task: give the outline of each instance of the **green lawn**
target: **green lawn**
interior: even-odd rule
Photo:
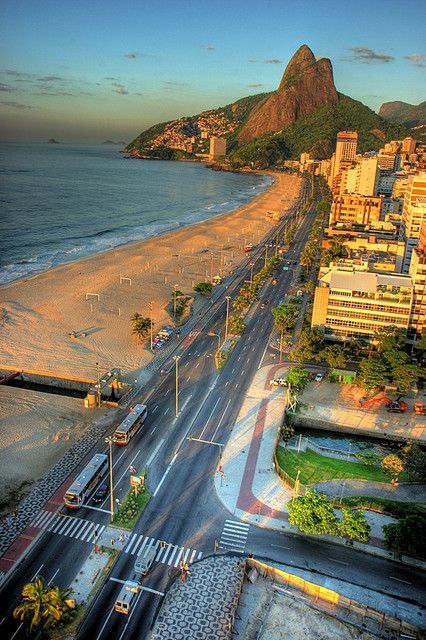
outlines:
[[[133,489],[130,490],[120,508],[114,517],[112,524],[117,527],[132,530],[150,499],[151,495],[145,484],[144,490],[140,492],[136,497],[133,493]]]
[[[300,469],[299,480],[303,485],[310,485],[319,482],[325,482],[330,480],[343,478],[384,482],[389,483],[391,478],[378,467],[368,466],[364,464],[352,462],[348,462],[337,459],[326,457],[309,450],[299,453],[278,446],[277,457],[280,466],[288,475],[295,479]]]

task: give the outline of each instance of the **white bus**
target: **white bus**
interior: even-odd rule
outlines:
[[[65,505],[69,508],[76,509],[80,508],[90,493],[98,484],[106,474],[109,468],[108,455],[97,453],[91,460],[84,469],[78,476],[66,492],[64,496]]]
[[[126,445],[144,423],[147,416],[147,406],[142,404],[137,404],[132,408],[127,416],[117,428],[113,435],[113,440],[116,445]]]
[[[137,582],[130,581],[126,581],[123,586],[115,603],[114,608],[116,612],[122,613],[128,615],[133,601],[139,592],[140,586]]]

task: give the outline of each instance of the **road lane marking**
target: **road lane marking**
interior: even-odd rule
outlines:
[[[168,407],[165,412],[163,414],[164,416],[168,413],[169,409]]]
[[[97,637],[96,636],[96,640],[99,640],[109,620],[111,616],[114,611],[114,608],[112,608],[101,629]]]
[[[157,404],[151,412],[152,413],[153,413],[158,409],[158,405]]]
[[[217,405],[221,399],[219,396],[209,416],[201,433],[200,434],[199,438],[203,438],[202,437],[213,414],[215,410]]]
[[[265,348],[263,352],[262,357],[260,361],[260,363],[258,367],[258,371],[261,367],[263,362],[264,356],[265,358],[266,351],[269,345],[269,341],[267,341]]]
[[[228,408],[231,401],[231,397],[228,401],[227,405],[217,426],[212,437],[212,441],[214,441],[218,430],[226,413]]]
[[[191,378],[189,375],[186,381],[187,382],[189,382]]]
[[[195,367],[195,369],[197,369],[200,363],[198,362]]]
[[[333,558],[329,558],[329,560],[330,560],[337,563],[344,565],[349,565],[349,563],[344,561],[338,560]]]
[[[121,481],[125,475],[129,473],[129,468],[126,468],[126,469],[122,474],[118,480],[114,483],[114,490],[117,486]],[[133,463],[140,453],[142,451],[139,449],[130,461],[129,463],[129,467],[133,466]]]
[[[165,440],[166,439],[162,439],[159,443],[154,451],[151,455],[146,464],[147,464],[148,467],[150,465],[157,454],[159,450],[163,444]]]
[[[153,435],[157,428],[157,426],[155,427],[154,428],[151,432],[150,435]]]
[[[157,494],[167,476],[170,470],[171,466],[170,464],[163,475],[163,476],[153,494],[153,496],[154,498]]]
[[[291,548],[286,546],[280,545],[270,544],[271,547],[282,548],[282,549],[291,550]]]
[[[410,582],[396,577],[390,576],[389,576],[390,578],[396,581],[410,585],[413,584]]]
[[[60,569],[59,567],[54,574],[52,576],[48,582],[48,585],[50,585],[58,573],[59,573]]]

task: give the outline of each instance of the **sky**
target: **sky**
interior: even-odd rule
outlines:
[[[399,100],[416,105],[426,99],[426,53],[424,0],[234,0],[2,0],[0,7],[0,139],[42,141],[52,138],[65,142],[129,141],[153,124],[225,105],[245,96],[277,89],[287,62],[302,44],[307,44],[317,58],[331,58],[337,90],[362,102],[377,111],[383,102]]]

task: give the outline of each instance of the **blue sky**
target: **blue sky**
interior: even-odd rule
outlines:
[[[276,89],[288,61],[301,44],[307,44],[317,57],[328,57],[332,61],[337,89],[377,110],[383,102],[398,99],[415,105],[426,99],[426,47],[424,37],[424,0],[209,0],[3,0],[0,11],[0,137],[10,139],[42,140],[52,137],[65,141],[99,142],[106,138],[128,141],[152,124],[226,104],[247,95]]]

